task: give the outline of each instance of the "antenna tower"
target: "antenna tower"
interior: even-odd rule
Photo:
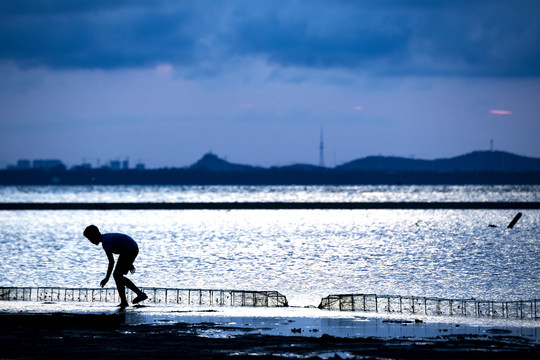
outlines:
[[[325,167],[324,160],[324,146],[323,135],[323,131],[321,127],[320,136],[319,155],[319,166],[324,167]]]

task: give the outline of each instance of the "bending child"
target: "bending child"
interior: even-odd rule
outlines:
[[[149,297],[137,287],[134,283],[123,275],[127,275],[128,271],[134,274],[135,270],[133,263],[138,254],[138,245],[130,236],[118,233],[113,233],[101,234],[98,228],[94,225],[90,225],[84,231],[84,236],[94,244],[98,246],[101,242],[109,261],[106,277],[100,282],[101,288],[106,285],[112,273],[121,301],[119,305],[122,308],[129,306],[126,297],[125,287],[136,293],[137,297],[133,300],[133,304],[136,304],[147,299]],[[119,254],[116,267],[114,267],[115,262],[113,254]]]

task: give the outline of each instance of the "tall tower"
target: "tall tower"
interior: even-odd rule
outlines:
[[[321,167],[325,167],[324,160],[324,150],[323,131],[321,126],[320,136],[319,155],[319,166]]]

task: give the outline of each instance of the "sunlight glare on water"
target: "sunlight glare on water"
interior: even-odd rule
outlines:
[[[435,185],[431,186],[403,185],[318,186],[175,186],[171,185],[163,186],[134,185],[98,186],[87,185],[85,186],[0,186],[0,202],[158,202],[162,203],[179,202],[270,202],[278,201],[287,202],[374,202],[397,201],[425,201],[429,202],[450,201],[540,201],[540,186],[535,185],[511,186],[492,185],[460,186]]]
[[[540,286],[540,245],[537,239],[540,232],[540,211],[527,211],[514,230],[504,228],[514,215],[515,211],[459,210],[195,210],[188,211],[169,210],[145,211],[3,211],[0,220],[0,285],[5,286],[51,286],[96,287],[105,274],[107,261],[102,249],[93,245],[81,235],[87,225],[94,223],[104,232],[122,232],[130,235],[139,243],[140,253],[136,261],[137,272],[130,277],[138,284],[145,287],[212,288],[259,290],[276,290],[287,296],[291,305],[317,305],[322,296],[339,293],[365,293],[501,300],[538,298]],[[490,228],[487,224],[499,224],[499,228]]]

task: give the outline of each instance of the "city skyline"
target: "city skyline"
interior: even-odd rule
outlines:
[[[63,168],[67,170],[72,169],[92,169],[97,170],[101,169],[122,170],[135,169],[139,170],[154,169],[194,169],[202,163],[213,164],[209,167],[222,167],[221,163],[234,167],[241,167],[247,169],[264,169],[288,167],[294,167],[306,169],[313,167],[323,168],[328,170],[349,167],[355,163],[363,162],[368,168],[372,168],[375,162],[383,161],[387,164],[400,164],[397,166],[406,168],[416,161],[420,163],[432,163],[459,160],[475,158],[473,162],[478,166],[482,167],[482,157],[487,163],[483,165],[489,166],[497,158],[503,159],[501,165],[507,162],[507,169],[517,166],[513,161],[540,161],[540,158],[530,157],[503,151],[494,150],[492,146],[489,150],[477,150],[447,158],[426,159],[411,157],[372,155],[357,158],[347,162],[338,164],[325,164],[323,152],[324,145],[322,140],[319,146],[319,164],[300,163],[266,166],[261,166],[230,161],[225,157],[209,152],[202,154],[199,158],[184,166],[166,166],[158,168],[147,167],[145,163],[139,161],[132,163],[128,157],[122,160],[118,158],[104,161],[97,159],[95,163],[83,159],[82,163],[68,164],[61,159],[19,159],[16,163],[10,164],[4,169],[9,170],[34,169],[46,169]]]
[[[457,1],[300,1],[289,3],[274,1],[203,1],[182,3],[166,0],[151,2],[129,0],[118,3],[102,1],[76,3],[60,0],[45,2],[30,0],[24,3],[6,1],[0,7],[0,169],[23,159],[62,159],[69,167],[87,161],[119,159],[145,163],[148,168],[188,166],[209,151],[234,163],[267,167],[300,163],[321,164],[321,128],[324,132],[324,164],[332,167],[364,156],[378,155],[428,159],[448,158],[476,150],[496,149],[530,157],[540,157],[537,135],[540,131],[540,47],[540,3],[533,0],[515,2],[503,0]]]

